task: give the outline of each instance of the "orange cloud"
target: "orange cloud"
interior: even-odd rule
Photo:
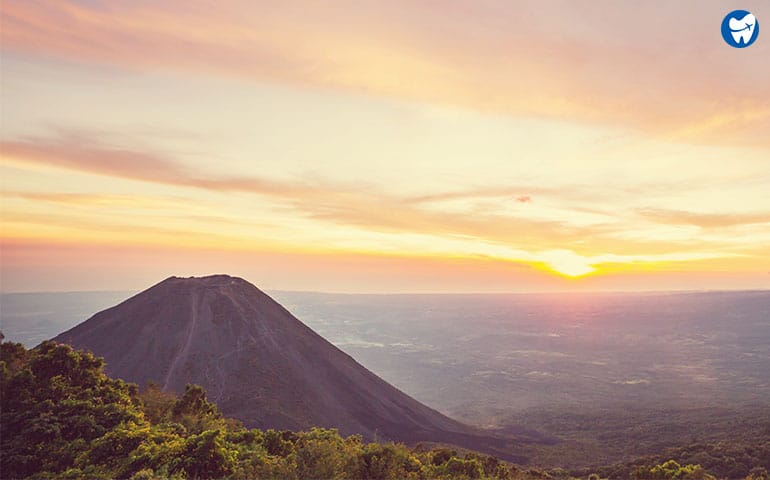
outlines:
[[[300,216],[325,223],[351,226],[370,231],[396,233],[459,236],[512,246],[536,245],[538,249],[558,248],[581,241],[591,240],[613,231],[613,226],[576,227],[559,221],[531,219],[524,216],[505,215],[487,211],[477,211],[473,215],[463,214],[440,208],[426,208],[443,200],[509,197],[512,202],[521,204],[521,195],[515,195],[510,187],[482,189],[423,197],[401,197],[383,192],[366,185],[349,185],[280,181],[256,177],[220,177],[211,173],[192,170],[169,156],[131,148],[106,146],[83,133],[71,133],[57,138],[39,138],[1,142],[0,149],[8,161],[24,164],[41,165],[152,183],[201,189],[217,192],[242,192],[273,198],[290,207]],[[72,195],[28,193],[22,197],[32,200],[81,202],[95,199]],[[70,225],[75,219],[51,217],[44,221],[49,225]],[[548,192],[553,195],[559,192],[555,189],[521,186],[524,191]]]
[[[68,134],[58,138],[32,138],[21,140],[0,142],[0,149],[7,160],[25,163],[35,163],[72,170],[156,183],[192,187],[216,191],[244,192],[280,196],[292,196],[315,190],[311,185],[275,182],[257,177],[219,177],[192,171],[180,163],[163,155],[119,147],[106,146],[83,134]]]
[[[689,225],[695,221],[736,225],[762,220],[766,217],[699,216],[691,213],[643,209],[627,212],[599,207],[587,201],[601,196],[601,203],[614,201],[636,191],[642,187],[606,188],[601,194],[592,186],[562,188],[529,186],[488,187],[414,197],[393,195],[368,185],[347,185],[317,181],[281,181],[253,176],[222,176],[192,169],[170,156],[131,147],[106,145],[83,132],[70,132],[54,138],[32,138],[0,142],[0,148],[6,161],[22,164],[40,165],[151,183],[221,192],[242,192],[274,199],[300,217],[324,223],[354,227],[364,231],[426,235],[465,238],[513,248],[561,249],[568,248],[585,256],[607,251],[618,253],[641,251],[647,254],[663,254],[674,248],[689,248],[710,245],[705,240],[693,238],[624,238],[620,244],[616,235],[628,233],[631,227],[626,216],[640,215],[657,223]],[[528,216],[531,196],[520,192],[535,192],[544,197],[568,203],[569,208],[560,219],[547,219]],[[9,193],[26,199],[61,203],[116,202],[116,197],[34,192]],[[590,213],[606,220],[586,225],[573,224],[570,220],[575,213]],[[460,199],[474,210],[460,213],[441,203]],[[507,212],[487,208],[481,200],[492,202],[498,207],[508,201],[514,208]],[[74,219],[50,217],[44,221],[49,225],[77,223]],[[138,207],[141,198],[124,200]],[[157,199],[147,199],[142,203],[158,205]],[[232,237],[227,243],[241,243]],[[97,225],[90,225],[89,230],[98,230]],[[225,220],[209,217],[215,223]]]

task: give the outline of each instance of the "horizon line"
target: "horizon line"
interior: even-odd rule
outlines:
[[[262,288],[246,280],[260,290],[264,292],[316,294],[326,295],[365,296],[483,296],[506,295],[634,295],[715,293],[770,293],[770,288],[748,288],[690,289],[648,290],[588,290],[584,291],[566,290],[510,291],[473,291],[439,292],[361,292],[336,291],[299,290],[276,288]],[[0,295],[68,294],[103,293],[129,293],[138,294],[157,284],[154,284],[140,290],[123,289],[109,290],[52,290],[38,291],[34,290],[12,291],[0,291]]]

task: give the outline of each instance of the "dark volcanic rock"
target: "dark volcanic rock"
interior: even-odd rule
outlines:
[[[492,453],[513,460],[523,460],[509,453],[510,440],[461,424],[418,402],[378,377],[306,326],[280,305],[247,281],[224,274],[200,278],[169,278],[114,307],[103,311],[54,339],[92,352],[105,358],[108,375],[143,385],[152,381],[169,390],[181,393],[188,382],[202,385],[223,413],[241,420],[249,427],[301,430],[316,426],[334,427],[344,434],[362,433],[366,438],[389,439],[411,443],[418,441],[443,442]]]

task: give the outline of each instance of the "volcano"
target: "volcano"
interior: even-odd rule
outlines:
[[[153,382],[170,391],[183,392],[187,383],[200,384],[223,413],[241,420],[248,427],[303,430],[316,426],[337,428],[343,434],[361,434],[367,439],[391,440],[412,443],[422,441],[451,444],[490,453],[509,460],[522,461],[521,457],[512,454],[512,440],[457,422],[410,397],[374,374],[305,325],[279,304],[252,284],[240,278],[223,275],[200,277],[171,277],[123,302],[98,314],[53,339],[58,342],[89,350],[105,359],[107,375],[142,385]]]

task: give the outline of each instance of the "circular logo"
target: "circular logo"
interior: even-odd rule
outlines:
[[[721,24],[721,31],[724,41],[729,45],[736,48],[744,48],[753,44],[757,39],[759,32],[759,24],[755,16],[749,12],[744,10],[735,10],[726,15]]]

